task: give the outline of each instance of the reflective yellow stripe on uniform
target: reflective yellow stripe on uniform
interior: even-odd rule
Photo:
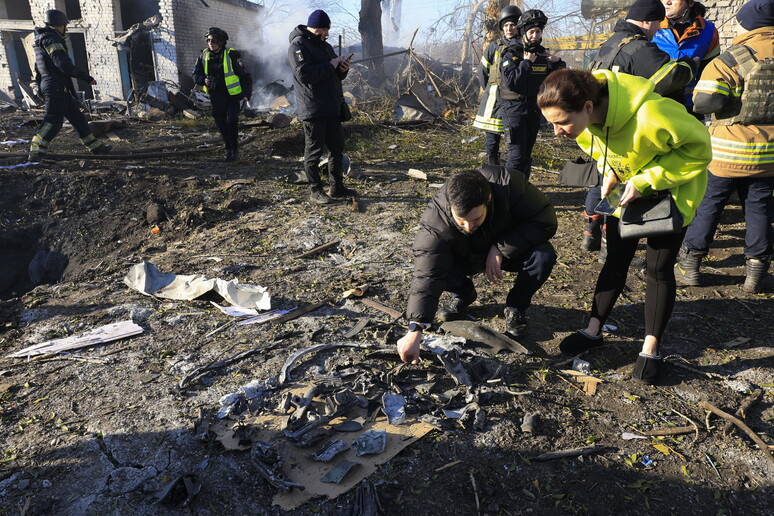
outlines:
[[[66,49],[65,49],[64,45],[63,45],[59,43],[56,43],[45,47],[46,51],[49,55],[53,54],[55,51],[60,50],[66,53]]]
[[[774,163],[774,142],[741,142],[711,137],[713,157],[714,160],[740,164],[769,164]]]
[[[717,81],[709,80],[701,80],[697,82],[693,92],[698,92],[707,94],[711,95],[714,94],[729,95],[730,91],[730,86],[726,83]]]
[[[676,60],[670,60],[658,70],[649,78],[654,84],[658,84],[667,75],[672,71],[677,64],[678,64]]]
[[[486,68],[488,68],[490,67],[492,63],[491,63],[487,60],[485,56],[482,56],[480,63],[480,64]]]
[[[503,132],[504,129],[502,120],[493,118],[487,118],[477,115],[474,120],[474,124],[473,125],[475,128],[491,132],[496,132],[498,133]]]

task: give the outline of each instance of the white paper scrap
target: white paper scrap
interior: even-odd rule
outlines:
[[[109,342],[140,334],[144,331],[142,327],[136,324],[132,320],[127,320],[102,326],[88,331],[81,334],[45,342],[34,345],[21,350],[6,356],[9,358],[25,358],[40,355],[60,353],[66,351],[95,345]]]

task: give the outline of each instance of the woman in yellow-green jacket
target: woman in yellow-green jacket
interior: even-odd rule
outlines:
[[[659,349],[665,327],[671,315],[676,295],[676,283],[673,269],[687,225],[692,221],[707,186],[707,168],[712,156],[709,134],[703,124],[687,112],[681,104],[653,93],[653,83],[646,79],[604,70],[595,71],[563,70],[550,75],[543,84],[538,97],[538,104],[547,120],[553,125],[555,133],[577,141],[582,150],[592,154],[604,176],[602,195],[607,196],[620,181],[623,185],[615,189],[622,192],[619,202],[607,223],[608,255],[597,281],[588,327],[564,338],[560,346],[562,353],[574,355],[603,343],[602,328],[625,284],[629,265],[635,253],[638,242],[637,238],[621,239],[618,228],[621,207],[642,196],[669,189],[683,218],[683,230],[675,234],[647,238],[647,273],[645,303],[645,339],[632,374],[633,378],[647,384],[654,384],[660,375],[661,361]]]

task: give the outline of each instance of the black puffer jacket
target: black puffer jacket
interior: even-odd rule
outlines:
[[[300,24],[290,33],[289,40],[288,60],[293,71],[298,119],[305,120],[329,116],[339,116],[343,97],[341,82],[347,76],[347,72],[341,72],[330,64],[331,60],[337,57],[332,46],[308,30],[306,26]]]
[[[36,58],[36,81],[40,84],[44,79],[43,88],[52,88],[62,91],[69,88],[72,76],[90,83],[94,79],[87,73],[75,67],[68,54],[66,41],[64,37],[51,27],[43,27],[34,29],[35,36],[33,45]]]
[[[469,236],[460,231],[454,221],[446,196],[446,186],[442,187],[430,202],[420,220],[420,229],[413,243],[414,270],[406,313],[407,319],[425,323],[433,322],[440,296],[445,289],[447,277],[454,261],[463,261],[473,271],[483,271],[487,257],[492,245],[496,245],[505,258],[516,259],[529,249],[550,239],[557,232],[557,220],[555,210],[546,197],[538,188],[526,181],[522,174],[514,172],[513,181],[504,167],[496,166],[484,166],[479,170],[490,182],[492,197],[485,223]]]
[[[614,27],[614,33],[600,48],[594,58],[595,63],[604,61],[609,54],[616,51],[622,41],[626,38],[635,38],[622,46],[609,67],[602,67],[612,70],[650,79],[655,82],[655,92],[683,103],[684,99],[683,89],[690,82],[697,68],[696,63],[690,59],[680,59],[675,61],[654,43],[648,40],[641,29],[637,26],[623,20],[619,20]]]

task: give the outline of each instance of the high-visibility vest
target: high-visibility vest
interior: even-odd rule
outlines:
[[[242,91],[238,75],[234,71],[232,62],[230,57],[230,53],[235,50],[232,48],[227,48],[224,54],[223,68],[226,87],[229,94],[234,95],[240,94]],[[204,75],[208,75],[208,66],[209,58],[211,53],[209,49],[206,49],[203,54]],[[206,94],[209,90],[205,85],[203,89]]]

